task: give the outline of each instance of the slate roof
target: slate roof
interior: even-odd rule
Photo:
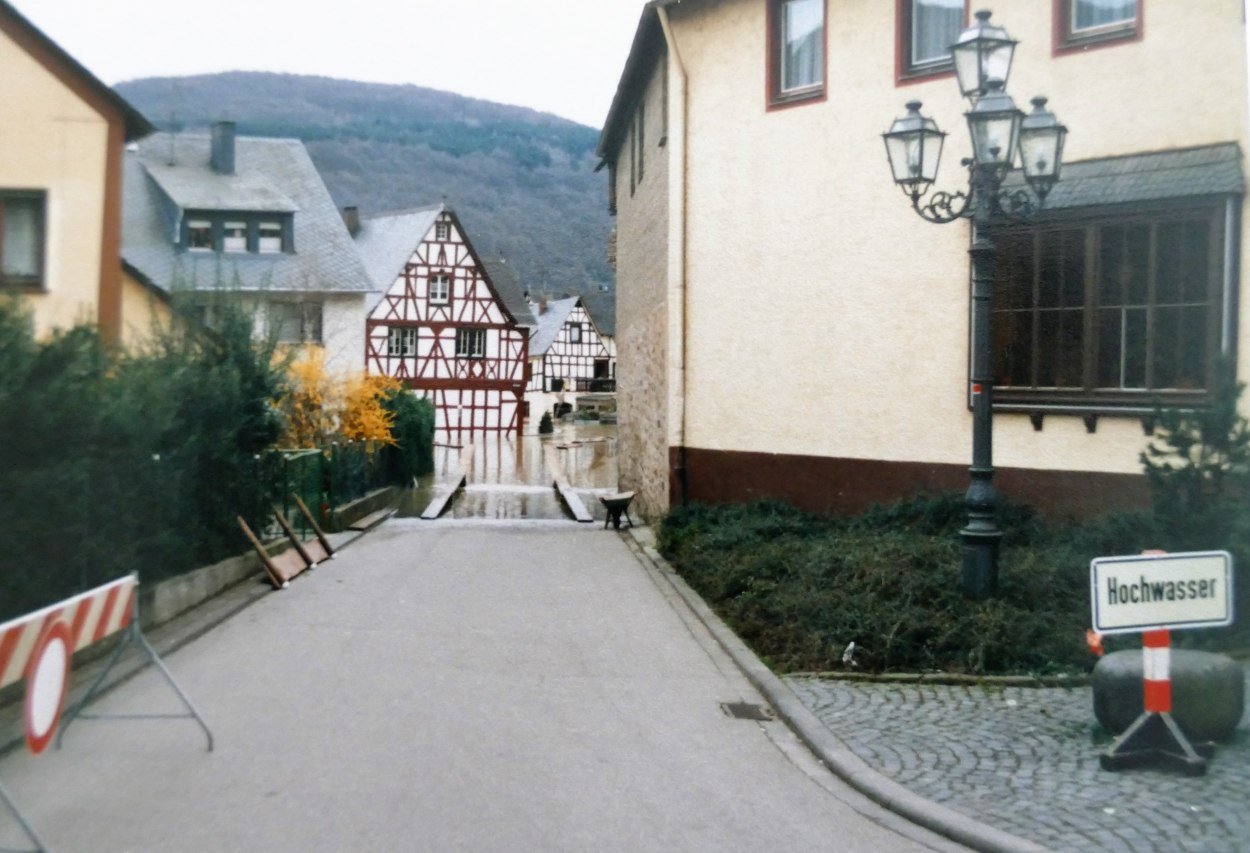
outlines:
[[[353,238],[371,281],[372,292],[366,302],[366,311],[371,312],[397,278],[421,241],[432,228],[438,216],[445,209],[442,205],[362,218],[360,229]]]
[[[569,315],[580,301],[579,296],[564,299],[547,301],[546,310],[541,313],[534,311],[536,325],[530,339],[529,353],[531,357],[544,356],[554,342],[561,328]]]
[[[1236,143],[1225,143],[1211,146],[1095,159],[1063,164],[1060,180],[1046,198],[1045,209],[1049,211],[1097,205],[1125,204],[1167,199],[1244,193],[1244,181],[1241,166],[1241,153]],[[1022,185],[1023,181],[1019,173],[1013,173],[1006,186]]]
[[[513,267],[504,259],[494,260],[481,260],[486,273],[500,298],[520,326],[535,327],[537,323]]]
[[[217,175],[209,166],[210,140],[208,134],[178,134],[158,133],[128,147],[124,164],[123,261],[147,283],[167,292],[178,289],[320,293],[365,293],[373,289],[367,271],[335,205],[300,140],[237,136],[235,140],[235,176]],[[191,208],[263,212],[294,212],[294,254],[190,253],[179,249],[177,238],[182,211]]]

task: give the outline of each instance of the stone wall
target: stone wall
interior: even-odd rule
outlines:
[[[669,155],[663,76],[665,64],[662,57],[655,67],[616,158],[615,179],[617,206],[617,335],[618,463],[620,488],[639,492],[632,509],[643,518],[652,521],[668,508],[668,350],[669,186]]]

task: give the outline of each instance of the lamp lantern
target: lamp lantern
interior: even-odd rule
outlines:
[[[1059,122],[1053,113],[1046,109],[1047,98],[1039,96],[1032,99],[1033,111],[1023,117],[1019,132],[1019,145],[1022,169],[1026,179],[1040,198],[1044,199],[1059,177],[1063,149],[1067,128]]]
[[[995,79],[987,80],[985,94],[977,100],[973,107],[966,115],[972,140],[975,162],[980,166],[1006,171],[1010,169],[1015,157],[1023,114],[1003,90],[1003,81]]]
[[[883,134],[887,153],[895,182],[914,198],[923,195],[936,178],[945,132],[939,130],[934,120],[920,114],[922,104],[919,100],[906,103],[908,113],[893,122],[889,131]]]
[[[988,81],[996,79],[1005,84],[1008,78],[1017,41],[1009,37],[1004,28],[990,23],[991,11],[981,10],[975,13],[976,22],[963,31],[951,49],[958,83],[962,95],[975,101],[985,94]]]

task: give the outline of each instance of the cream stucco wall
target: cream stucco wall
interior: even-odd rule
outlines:
[[[154,339],[157,335],[172,328],[173,314],[169,300],[137,281],[128,273],[124,272],[122,276],[121,296],[122,300],[122,321],[121,338],[123,345],[130,349],[140,348]]]
[[[967,153],[964,106],[951,77],[899,87],[894,80],[894,4],[875,0],[829,2],[827,100],[769,112],[765,109],[766,25],[763,0],[693,1],[669,7],[673,30],[689,75],[686,447],[961,464],[969,459],[971,417],[966,408],[969,298],[966,222],[938,226],[919,220],[890,179],[880,135],[913,98],[950,133],[939,184],[956,190],[965,184],[957,161]],[[1144,40],[1052,57],[1051,3],[1043,0],[999,0],[993,15],[1020,43],[1008,88],[1020,106],[1042,92],[1070,130],[1066,161],[1231,141],[1247,147],[1246,43],[1240,0],[1206,0],[1198,4],[1147,2]],[[1144,436],[1136,419],[1103,418],[1092,435],[1077,417],[1048,416],[1040,433],[1022,415],[995,416],[995,461],[999,466],[1136,473]],[[622,321],[621,377],[635,370]],[[622,199],[620,254],[638,252],[624,227],[626,199]],[[1240,329],[1250,329],[1250,299],[1241,299]],[[1241,346],[1241,376],[1250,375],[1250,346]],[[624,285],[617,288],[628,318],[630,293]],[[1243,239],[1241,268],[1246,270],[1250,241]]]
[[[0,189],[41,190],[47,193],[44,290],[29,296],[38,335],[81,322],[97,322],[109,125],[104,118],[4,33],[0,31],[0,68],[3,72],[4,97],[0,98]]]

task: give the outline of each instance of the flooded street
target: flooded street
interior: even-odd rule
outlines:
[[[434,472],[420,479],[418,486],[405,494],[397,514],[401,517],[419,517],[434,497],[460,477],[462,446],[472,444],[473,452],[464,489],[456,495],[442,518],[533,519],[571,519],[552,484],[556,473],[548,468],[546,450],[549,445],[564,469],[565,477],[600,524],[605,514],[598,496],[617,492],[616,427],[591,421],[556,425],[554,433],[543,436],[531,431],[521,435],[490,433],[442,433],[435,435]]]

